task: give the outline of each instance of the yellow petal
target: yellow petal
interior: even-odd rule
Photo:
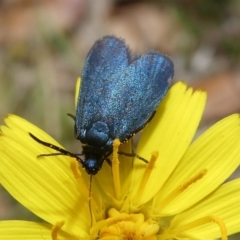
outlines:
[[[75,91],[75,107],[77,107],[77,103],[79,94],[80,92],[81,79],[79,76],[77,79]]]
[[[112,170],[110,166],[105,162],[102,168],[94,178],[94,182],[97,186],[98,191],[100,191],[105,201],[105,208],[115,207],[118,208],[123,204],[124,200],[128,194],[129,192],[129,188],[131,180],[131,174],[133,162],[133,160],[131,157],[121,156],[123,155],[118,155],[119,161],[119,166],[120,170],[119,171],[120,175],[121,195],[120,199],[117,199],[116,196],[113,181]],[[119,150],[123,152],[130,153],[131,153],[132,149],[131,141],[128,142],[121,146]],[[95,191],[93,188],[93,196],[95,196]]]
[[[173,215],[184,210],[199,201],[210,193],[226,180],[239,165],[240,161],[239,152],[240,154],[240,119],[238,114],[235,114],[220,121],[212,127],[201,136],[190,146],[177,167],[168,180],[166,184],[160,191],[155,198],[155,212],[161,215]],[[166,202],[166,197],[176,189],[184,185],[184,183],[187,183],[187,188],[180,192],[180,194],[172,200],[168,199],[167,204],[163,207],[163,202]],[[201,172],[205,172],[201,177],[196,180],[190,181]]]
[[[0,221],[0,238],[2,239],[17,240],[15,239],[34,240],[40,240],[44,239],[47,240],[51,240],[51,230],[52,226],[49,224],[38,223],[34,222],[20,221]]]
[[[217,217],[223,221],[226,226],[228,235],[236,233],[240,231],[240,179],[236,179],[219,187],[216,191],[211,194],[198,204],[189,209],[182,213],[177,215],[172,222],[171,229],[175,229],[185,225],[198,219],[204,217],[209,216],[213,216]],[[202,239],[221,238],[219,226],[215,223],[209,223],[188,231],[187,234],[193,238]]]
[[[33,222],[23,221],[0,221],[0,239],[17,240],[23,239],[26,240],[52,240],[51,236],[51,232],[52,226],[49,224]],[[58,236],[58,240],[77,240],[77,239],[67,234],[62,231],[59,231]]]
[[[63,228],[65,231],[77,236],[86,237],[90,224],[90,219],[88,203],[79,191],[76,181],[70,168],[70,158],[63,156],[45,157],[38,159],[37,156],[43,153],[49,153],[54,151],[38,143],[29,136],[28,132],[32,133],[44,141],[59,145],[45,133],[25,120],[11,114],[5,121],[8,127],[4,126],[1,127],[2,133],[0,137],[0,150],[1,154],[0,169],[0,182],[9,193],[28,209],[40,217],[53,225],[57,222],[61,221],[65,221]]]
[[[204,109],[206,98],[206,93],[198,91],[194,92],[191,88],[187,90],[187,86],[183,82],[178,82],[169,91],[158,108],[153,120],[148,124],[144,130],[137,148],[137,154],[146,159],[149,159],[153,151],[158,151],[159,155],[147,184],[147,188],[143,189],[141,199],[137,204],[142,204],[151,199],[159,190],[168,178],[176,166],[190,144],[198,126]],[[133,179],[131,187],[136,195],[136,186],[138,186],[144,171],[146,168],[146,164],[135,158],[134,164]]]

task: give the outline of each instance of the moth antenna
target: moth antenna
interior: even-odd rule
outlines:
[[[52,144],[41,140],[31,133],[28,134],[37,142],[45,146],[55,150],[59,152],[59,153],[42,154],[38,155],[38,157],[45,156],[46,156],[63,155],[71,157],[77,159],[77,161],[78,161],[82,164],[83,164],[83,160],[79,157],[77,156],[82,154],[75,154],[65,150],[66,149],[64,149]]]

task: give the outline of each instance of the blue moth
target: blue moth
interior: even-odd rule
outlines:
[[[31,137],[40,143],[45,145],[58,151],[58,153],[48,154],[42,154],[39,156],[67,155],[77,159],[89,175],[96,175],[101,168],[104,161],[111,163],[109,157],[113,151],[113,142],[117,137],[122,144],[132,137],[137,132],[144,128],[154,115],[156,109],[168,90],[174,71],[173,63],[170,58],[157,52],[150,52],[145,55],[133,57],[129,49],[123,40],[113,36],[106,36],[95,43],[88,53],[82,73],[80,92],[77,103],[76,116],[69,114],[75,121],[75,136],[83,145],[83,150],[81,154],[74,154],[51,144],[42,141],[30,133]]]

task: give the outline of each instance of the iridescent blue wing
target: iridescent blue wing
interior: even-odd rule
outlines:
[[[114,138],[119,138],[121,142],[130,137],[134,133],[135,133],[145,125],[165,95],[169,87],[174,71],[172,61],[167,57],[156,52],[152,52],[135,60],[126,68],[124,72],[113,75],[105,93],[111,101],[106,102],[103,114],[107,116],[107,118],[113,119]]]
[[[111,80],[111,76],[119,72],[123,72],[128,65],[128,60],[130,57],[129,49],[125,46],[124,41],[112,36],[107,36],[102,39],[97,41],[91,49],[86,59],[81,78],[81,87],[79,96],[77,104],[76,117],[76,125],[78,132],[81,129],[87,129],[94,122],[102,119],[101,109],[106,107],[104,105],[106,101],[109,101],[109,99],[105,99],[105,92],[109,91],[107,86]]]
[[[100,121],[106,123],[110,130],[110,139],[118,138],[122,141],[129,137],[138,130],[141,129],[151,116],[158,105],[166,93],[169,87],[169,81],[173,75],[173,63],[168,57],[154,52],[132,60],[128,49],[125,45],[123,41],[113,37],[106,37],[96,43],[90,51],[86,60],[82,75],[82,79],[80,95],[78,101],[76,116],[76,128],[77,132],[88,130],[94,122]]]

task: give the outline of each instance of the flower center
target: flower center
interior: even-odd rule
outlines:
[[[143,239],[152,240],[157,240],[157,234],[159,230],[159,225],[154,220],[150,219],[145,220],[144,215],[140,213],[136,214],[132,214],[122,213],[119,212],[115,209],[110,209],[108,212],[108,218],[104,220],[98,222],[91,228],[91,233],[95,235],[94,233],[98,233],[98,239],[103,239],[106,237],[112,237],[112,239],[121,240],[145,240]]]

